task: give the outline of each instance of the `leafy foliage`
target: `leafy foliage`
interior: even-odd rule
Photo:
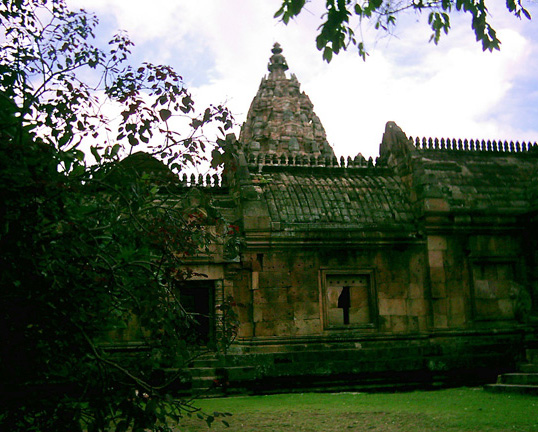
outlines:
[[[337,54],[342,50],[346,50],[349,45],[357,46],[359,54],[364,60],[368,54],[364,42],[356,37],[354,27],[350,22],[350,18],[354,15],[361,21],[365,20],[374,22],[375,29],[391,33],[396,25],[398,15],[406,11],[428,11],[428,22],[432,31],[430,40],[437,44],[442,34],[447,34],[450,29],[450,15],[456,12],[462,12],[469,15],[471,19],[471,26],[478,42],[480,42],[484,51],[491,51],[500,49],[500,41],[497,37],[495,30],[488,21],[488,11],[485,0],[401,0],[397,1],[377,0],[326,0],[324,21],[319,28],[319,32],[316,38],[317,49],[323,52],[323,57],[327,62],[331,61],[333,54]],[[283,0],[280,9],[276,12],[275,17],[279,17],[286,24],[301,13],[308,2],[304,0]],[[531,18],[528,10],[523,7],[521,0],[506,0],[506,6],[509,12],[519,18]]]
[[[189,403],[171,398],[179,374],[164,374],[165,369],[178,371],[200,351],[194,344],[196,321],[182,305],[175,286],[193,275],[184,262],[190,256],[210,253],[215,237],[231,237],[229,230],[205,193],[184,190],[174,173],[200,161],[208,141],[198,134],[206,124],[217,121],[223,134],[233,123],[225,107],[209,107],[201,117],[194,117],[193,100],[177,74],[168,66],[145,64],[135,68],[127,64],[132,43],[124,33],[114,36],[106,52],[92,44],[98,18],[85,12],[68,10],[63,0],[9,0],[0,5],[0,23],[4,36],[0,57],[0,246],[0,389],[2,408],[0,430],[41,431],[168,430],[167,423],[195,410]],[[236,331],[233,310],[227,302],[220,306],[226,319],[215,345],[225,347]],[[186,136],[176,133],[169,122],[179,116],[188,120],[192,129]],[[120,351],[111,349],[122,331],[129,334],[130,349]],[[120,154],[129,154],[139,144],[145,144],[161,162],[142,152],[120,161]],[[103,114],[103,105],[113,103],[121,121],[115,122]],[[224,139],[217,140],[214,151],[222,160],[230,150]],[[89,164],[81,147],[90,138],[96,164]],[[95,78],[94,85],[82,80],[80,76]]]

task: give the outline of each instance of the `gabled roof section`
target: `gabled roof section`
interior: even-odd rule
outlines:
[[[462,213],[481,212],[487,214],[522,214],[530,210],[533,205],[532,191],[536,190],[538,165],[538,154],[532,146],[509,145],[480,141],[473,142],[449,140],[433,140],[433,144],[424,140],[422,145],[417,141],[417,151],[422,167],[421,173],[417,175],[416,186],[419,197],[444,200],[448,211]]]
[[[538,167],[538,145],[534,143],[518,143],[486,140],[426,139],[418,139],[407,138],[406,134],[393,122],[388,122],[380,149],[381,165],[386,165],[394,169],[401,177],[407,177],[412,174],[413,195],[418,203],[423,203],[423,211],[427,213],[502,216],[523,215],[536,208],[536,199]]]
[[[252,102],[245,122],[242,127],[239,139],[247,155],[269,154],[279,156],[284,155],[288,157],[301,156],[323,156],[334,157],[334,153],[327,141],[325,131],[318,117],[314,112],[312,103],[307,95],[300,90],[300,84],[294,74],[287,78],[286,73],[288,66],[279,44],[275,42],[268,66],[269,75],[263,78],[257,93]]]
[[[296,169],[252,174],[252,182],[262,194],[267,204],[271,220],[293,229],[344,229],[377,230],[381,228],[392,230],[397,229],[411,232],[414,227],[414,220],[410,205],[400,179],[386,171],[373,168],[349,169],[337,168],[339,169],[307,170]]]

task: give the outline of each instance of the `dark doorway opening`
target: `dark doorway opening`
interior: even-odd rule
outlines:
[[[191,281],[183,283],[179,288],[179,295],[180,301],[184,309],[191,315],[194,320],[195,332],[195,341],[201,345],[206,345],[213,341],[215,329],[214,316],[214,283],[210,281]]]

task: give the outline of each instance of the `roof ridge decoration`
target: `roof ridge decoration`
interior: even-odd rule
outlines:
[[[269,74],[262,78],[258,91],[251,104],[246,120],[241,129],[239,140],[246,154],[261,154],[295,156],[323,156],[334,157],[334,151],[327,141],[325,130],[313,109],[313,105],[308,96],[300,90],[300,84],[293,73],[288,79],[286,72],[289,68],[279,43],[274,43],[268,66]]]
[[[361,153],[353,158],[341,156],[339,160],[336,156],[328,156],[318,155],[320,156],[296,155],[287,156],[283,154],[279,156],[275,154],[271,155],[262,153],[256,154],[248,154],[247,163],[251,166],[255,166],[259,167],[268,166],[297,167],[305,167],[316,168],[320,167],[341,168],[375,168],[380,166],[374,162],[372,156],[367,160]]]
[[[538,145],[536,142],[532,143],[507,141],[485,140],[442,138],[417,138],[410,137],[409,142],[418,150],[440,150],[463,151],[485,152],[512,153],[538,152]]]

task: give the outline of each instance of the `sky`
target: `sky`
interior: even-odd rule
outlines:
[[[394,35],[387,37],[364,25],[356,30],[364,36],[370,54],[364,62],[353,47],[326,63],[315,46],[315,37],[325,2],[321,0],[310,2],[300,16],[286,26],[273,16],[280,6],[279,0],[67,0],[72,9],[83,8],[98,15],[100,22],[98,32],[101,38],[109,38],[118,30],[126,30],[135,45],[132,59],[139,63],[146,61],[171,65],[184,79],[198,108],[202,109],[209,105],[225,104],[232,112],[238,125],[234,130],[237,136],[263,76],[267,74],[267,65],[273,44],[279,41],[290,68],[311,100],[337,156],[377,156],[385,125],[389,121],[395,121],[408,136],[505,140],[538,142],[538,2],[527,0],[526,5],[535,20],[518,19],[507,12],[502,1],[489,0],[490,19],[502,43],[500,52],[483,52],[471,29],[470,18],[460,14],[452,17],[452,30],[436,45],[428,42],[431,32],[427,24],[427,15],[408,14],[400,17]]]

